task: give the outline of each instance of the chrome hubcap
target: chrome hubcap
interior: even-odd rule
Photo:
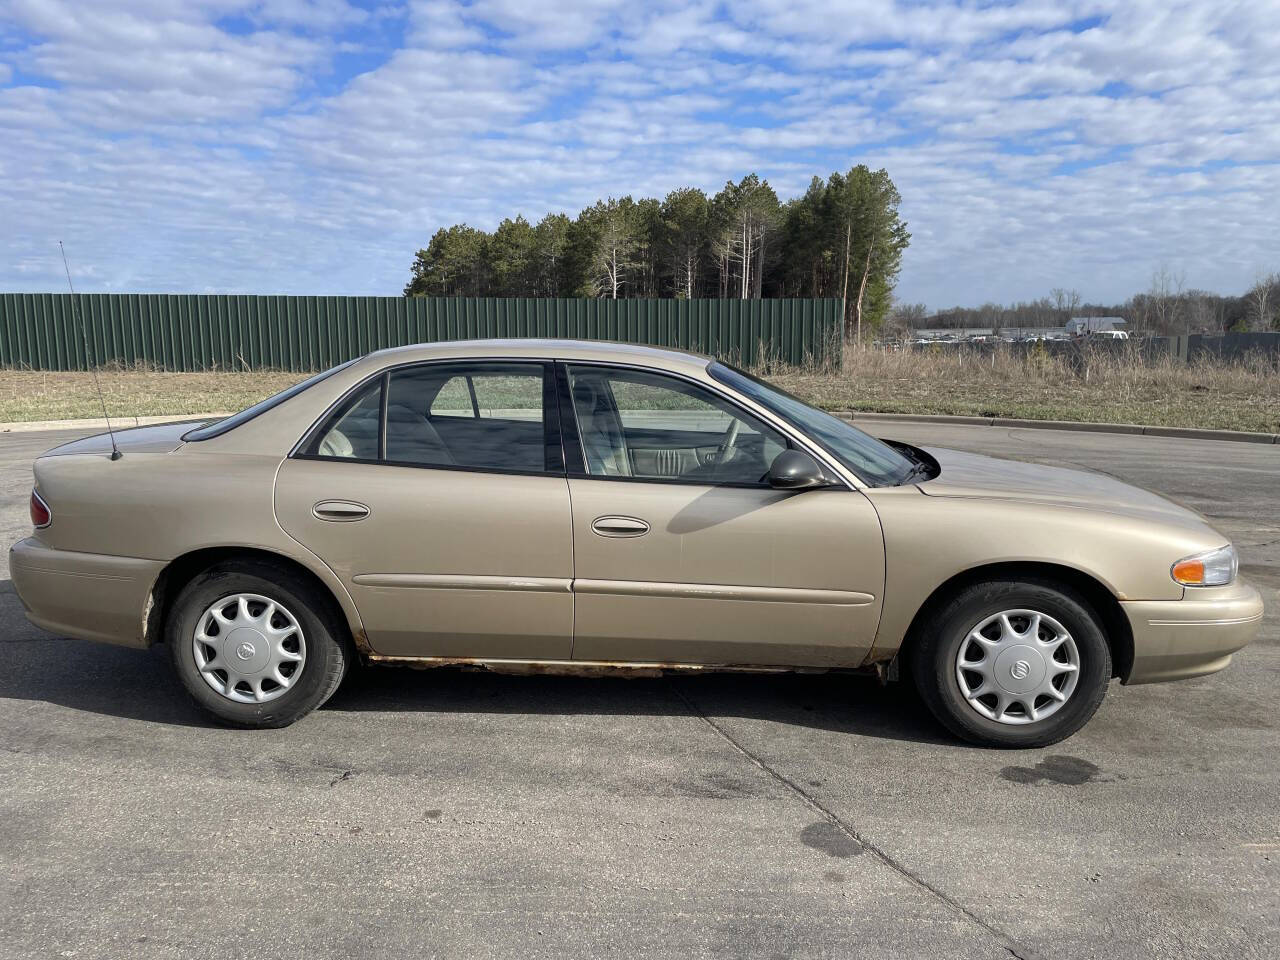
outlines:
[[[254,703],[270,701],[282,695],[297,682],[305,665],[306,651],[304,636],[298,621],[286,608],[269,598],[253,594],[234,594],[215,601],[200,617],[192,640],[196,666],[206,683],[220,695],[235,702]]]
[[[1052,716],[1068,701],[1076,688],[1080,667],[1078,649],[1068,631],[1055,619],[1038,611],[1022,609],[1000,612],[984,619],[969,632],[959,648],[956,659],[956,676],[961,693],[972,708],[986,718],[1007,724],[1028,724]]]

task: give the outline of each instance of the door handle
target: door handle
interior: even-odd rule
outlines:
[[[348,522],[361,520],[369,516],[370,510],[368,506],[355,502],[343,500],[324,500],[316,503],[313,507],[313,515],[317,518],[322,520],[340,522]]]
[[[602,516],[594,520],[591,526],[593,532],[600,536],[616,538],[631,538],[643,536],[650,530],[650,525],[642,519],[622,516]]]

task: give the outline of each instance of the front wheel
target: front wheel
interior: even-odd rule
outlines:
[[[1068,588],[1047,582],[1030,580],[985,582],[962,589],[924,622],[910,655],[910,669],[921,696],[939,721],[959,737],[984,746],[1035,748],[1055,743],[1077,732],[1092,716],[1103,700],[1112,672],[1110,651],[1101,625],[1086,600]]]
[[[340,684],[351,658],[349,646],[342,641],[341,628],[314,587],[285,567],[263,562],[230,562],[207,569],[184,587],[175,600],[167,622],[167,639],[176,672],[196,704],[222,723],[243,727],[281,727],[292,723],[324,703]]]

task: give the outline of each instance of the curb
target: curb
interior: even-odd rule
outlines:
[[[834,415],[849,421],[857,420],[948,424],[1122,434],[1169,438],[1195,439],[1266,444],[1280,444],[1280,434],[1210,429],[1166,427],[1135,424],[1020,419],[999,417],[929,415],[891,413],[874,413],[859,411],[832,411]]]
[[[0,423],[0,433],[72,429],[89,429],[103,426],[106,421],[102,417],[81,419],[30,421]],[[228,412],[204,414],[196,413],[192,414],[110,418],[109,422],[112,430],[124,430],[142,426],[189,421],[200,421],[229,416]]]
[[[849,421],[880,421],[914,423],[927,423],[1106,433],[1158,437],[1272,444],[1280,444],[1280,435],[1267,433],[1127,424],[1022,419],[994,417],[888,413],[846,411],[831,411],[836,416]],[[71,429],[87,429],[102,425],[102,418],[56,421],[33,421],[0,424],[0,433]],[[157,416],[111,418],[111,429],[122,430],[146,425],[205,420],[231,415],[226,413]]]

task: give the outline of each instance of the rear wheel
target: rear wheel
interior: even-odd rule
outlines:
[[[989,746],[1034,748],[1049,745],[1072,735],[1090,719],[1104,698],[1112,669],[1109,647],[1098,619],[1085,599],[1068,588],[1047,581],[1005,581],[986,582],[963,589],[933,612],[923,624],[910,656],[911,673],[921,696],[938,719],[955,734],[974,743]]]
[[[166,635],[176,672],[196,704],[219,721],[241,727],[285,727],[320,706],[337,689],[353,656],[326,599],[292,570],[265,562],[248,561],[219,564],[196,576],[178,595],[169,613]]]

